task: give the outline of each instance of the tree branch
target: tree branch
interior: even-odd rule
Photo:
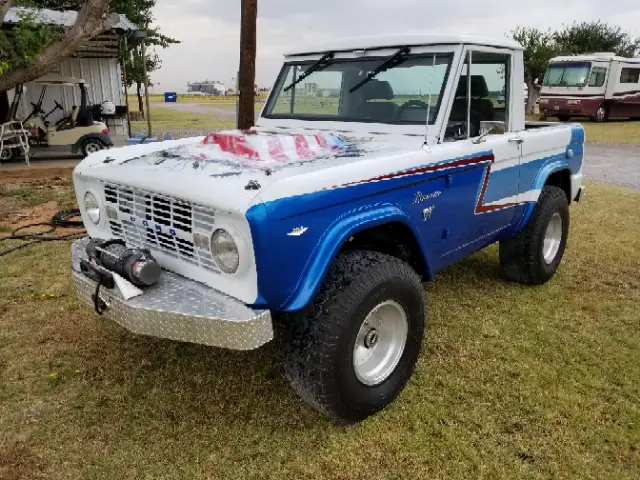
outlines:
[[[62,59],[71,56],[78,47],[87,40],[112,27],[117,21],[117,15],[108,15],[110,0],[86,0],[79,12],[75,23],[64,35],[61,39],[51,44],[35,57],[30,65],[10,70],[0,77],[0,91],[7,90],[18,84],[34,80],[53,70]],[[0,0],[2,2],[9,1]]]
[[[0,0],[0,24],[1,26],[3,22],[7,12],[11,5],[11,0]]]

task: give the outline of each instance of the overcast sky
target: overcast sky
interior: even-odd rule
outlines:
[[[499,37],[519,25],[542,28],[557,27],[577,21],[601,20],[619,25],[634,36],[640,36],[640,0],[342,0],[258,0],[258,39],[257,82],[259,86],[270,86],[279,70],[283,51],[302,45],[311,45],[345,37],[383,33],[423,32],[468,33]],[[164,33],[181,40],[182,44],[173,46],[159,53],[163,61],[162,70],[153,73],[152,81],[158,84],[157,91],[185,91],[187,81],[202,80],[218,80],[230,87],[238,67],[239,43],[240,0],[158,0],[155,10],[156,21]]]

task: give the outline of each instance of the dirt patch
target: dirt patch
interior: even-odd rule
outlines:
[[[31,168],[27,167],[21,168],[14,168],[2,170],[0,177],[0,184],[7,184],[14,183],[17,181],[22,181],[34,179],[57,178],[71,179],[74,166],[65,166],[67,167],[37,168]]]
[[[4,451],[0,451],[0,478],[7,480],[21,480],[33,478],[42,478],[43,466],[41,459],[36,456],[29,447],[21,443],[16,443],[11,445]]]

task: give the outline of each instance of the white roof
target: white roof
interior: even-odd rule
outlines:
[[[374,49],[410,46],[454,44],[466,44],[488,46],[522,50],[522,46],[518,42],[505,38],[494,38],[472,35],[405,33],[404,34],[378,35],[366,36],[336,40],[327,44],[304,47],[299,47],[285,53],[285,56],[299,55],[317,53],[323,53],[331,51],[347,51],[363,49]]]
[[[26,13],[31,13],[35,14],[36,18],[43,23],[52,23],[60,26],[69,27],[73,26],[79,13],[75,11],[59,11],[47,9],[41,9],[22,7],[11,7],[8,10],[3,22],[7,24],[14,24],[19,22],[22,16]],[[138,30],[138,26],[132,22],[124,14],[119,14],[119,21],[114,25],[113,29],[130,30]]]
[[[551,59],[550,63],[575,62],[609,61],[617,61],[629,63],[636,63],[640,64],[640,57],[636,57],[632,58],[616,56],[614,53],[594,53],[590,54],[569,56],[559,56]]]

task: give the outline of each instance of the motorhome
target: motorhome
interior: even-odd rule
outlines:
[[[561,122],[573,117],[587,117],[599,122],[603,122],[610,118],[640,118],[640,58],[628,58],[616,56],[612,53],[597,53],[588,55],[555,57],[551,60],[543,81],[540,102],[540,112],[542,116],[557,117]]]

